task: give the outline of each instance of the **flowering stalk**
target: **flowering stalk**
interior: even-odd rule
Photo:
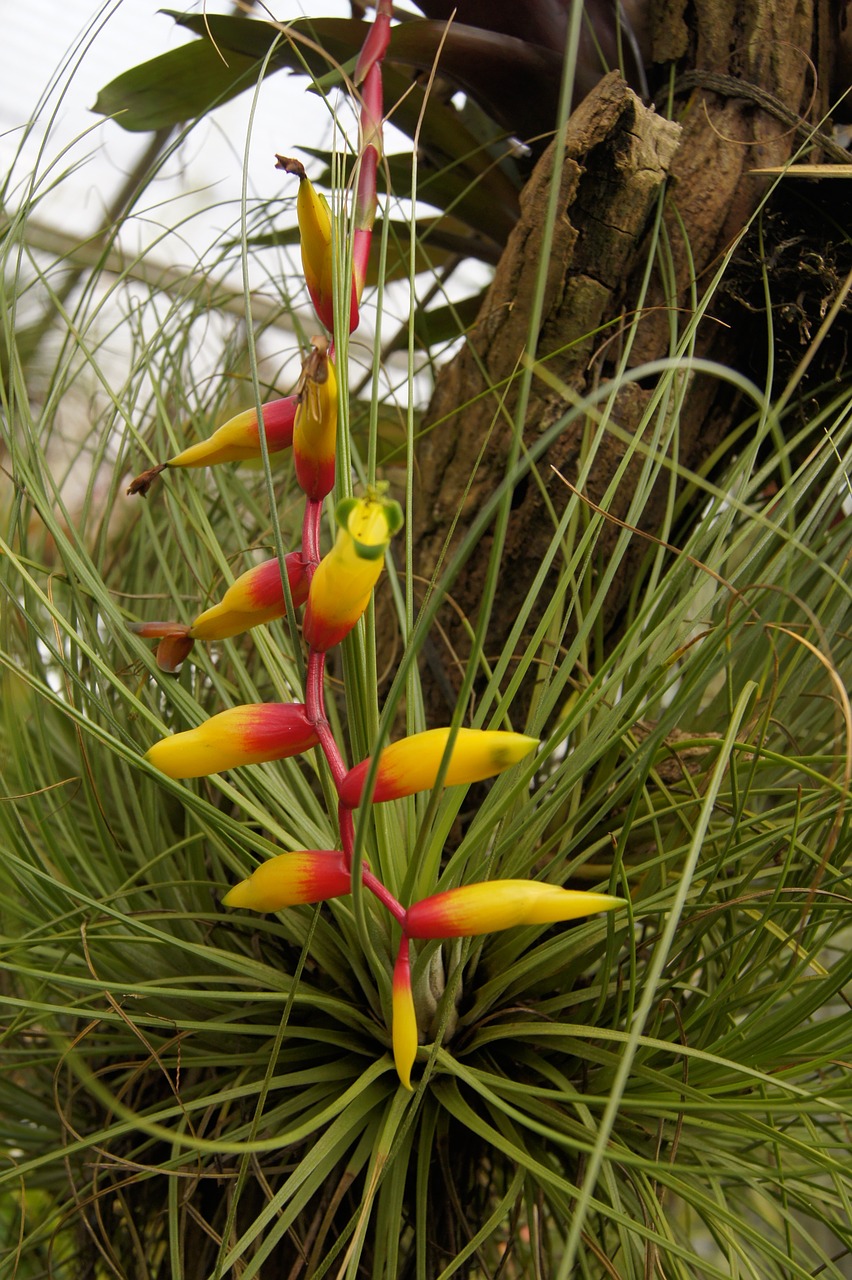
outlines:
[[[350,333],[358,327],[359,305],[365,284],[377,204],[377,171],[383,152],[383,93],[381,65],[390,41],[390,21],[392,14],[392,0],[377,0],[375,18],[366,37],[356,64],[353,80],[360,93],[358,177],[354,205],[354,229],[352,250],[353,274],[350,301]],[[302,265],[309,293],[318,317],[329,332],[334,332],[333,290],[334,246],[331,213],[326,199],[314,189],[301,162],[295,158],[276,155],[276,167],[299,178],[297,213],[300,231]]]
[[[402,509],[379,486],[337,503],[335,545],[321,557],[320,536],[323,501],[334,488],[338,423],[338,389],[330,342],[323,336],[312,338],[295,396],[263,408],[262,422],[269,453],[292,444],[296,477],[305,497],[301,548],[283,559],[292,604],[306,603],[302,632],[307,651],[304,703],[249,704],[213,715],[200,727],[162,739],[146,752],[147,760],[172,778],[194,778],[240,766],[294,756],[317,746],[323,753],[338,797],[339,849],[286,852],[264,862],[225,895],[225,906],[265,912],[338,898],[351,892],[355,846],[354,810],[367,799],[379,803],[435,787],[440,777],[446,786],[469,784],[496,776],[532,755],[538,744],[535,738],[512,732],[441,728],[410,736],[348,769],[329,723],[324,700],[326,653],[345,638],[366,610],[382,571],[390,539],[402,524]],[[403,906],[365,861],[359,869],[360,883],[395,920],[400,936],[393,972],[391,1003],[393,1058],[401,1085],[409,1092],[419,1038],[411,975],[411,941],[455,939],[518,926],[544,925],[617,909],[625,903],[607,894],[577,892],[544,882],[518,879],[463,885]],[[376,16],[357,61],[353,79],[360,88],[359,153],[354,209],[353,274],[350,308],[351,329],[358,324],[358,305],[365,283],[376,204],[376,177],[382,153],[382,62],[390,37],[391,0],[377,0]],[[247,571],[230,586],[219,603],[204,611],[191,623],[141,623],[134,628],[138,634],[159,639],[158,661],[165,670],[175,670],[197,640],[220,640],[284,615],[286,594],[278,558]],[[277,155],[277,166],[299,178],[297,206],[304,277],[318,318],[334,339],[335,235],[328,203],[313,187],[299,161]],[[137,478],[128,491],[144,494],[163,468],[257,457],[261,453],[258,417],[250,411],[233,419],[209,438]],[[376,777],[370,796],[366,790],[368,775]]]
[[[318,741],[330,770],[334,784],[338,790],[346,770],[342,755],[332,732],[325,710],[323,689],[325,666],[325,653],[311,649],[308,656],[306,676],[306,713],[317,735]],[[340,830],[344,850],[350,863],[354,838],[352,824],[345,828],[341,823]]]

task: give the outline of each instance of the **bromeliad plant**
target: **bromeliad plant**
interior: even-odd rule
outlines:
[[[289,852],[270,858],[225,896],[225,905],[265,912],[347,896],[356,877],[397,922],[399,934],[392,984],[392,1048],[399,1080],[408,1091],[420,1037],[411,972],[410,941],[458,939],[523,925],[541,925],[609,911],[624,905],[622,898],[526,879],[471,882],[403,905],[357,854],[354,812],[365,802],[382,803],[437,787],[483,782],[514,766],[536,751],[536,738],[509,731],[446,727],[408,736],[348,769],[325,708],[325,655],[344,640],[368,610],[392,537],[404,523],[401,506],[377,483],[359,497],[344,497],[335,505],[336,540],[326,555],[320,556],[320,528],[324,502],[335,487],[338,431],[347,429],[346,404],[340,409],[334,347],[336,255],[338,251],[330,209],[297,160],[278,155],[277,167],[299,179],[297,209],[305,282],[318,319],[331,337],[314,336],[294,395],[237,415],[206,440],[141,473],[127,491],[144,496],[165,468],[191,468],[256,458],[292,447],[296,478],[305,496],[301,548],[256,566],[237,579],[219,602],[187,625],[174,622],[142,622],[133,628],[140,636],[159,639],[157,661],[163,671],[176,672],[197,641],[229,638],[305,606],[302,633],[307,650],[303,703],[259,703],[230,707],[195,728],[160,740],[147,751],[148,762],[173,779],[197,778],[245,765],[276,761],[320,748],[337,792],[340,848]],[[361,93],[359,168],[355,198],[351,289],[343,307],[350,333],[357,327],[375,214],[382,117],[381,62],[389,40],[390,4],[380,2],[353,75]]]
[[[304,502],[333,507],[381,476],[388,386],[374,379],[368,435],[346,400],[350,250],[333,200],[333,332],[316,322],[341,388],[334,491],[310,500],[291,478],[297,400],[256,410],[202,447],[267,449],[276,468],[219,471],[203,494],[179,470],[199,458],[171,430],[178,414],[216,425],[244,406],[230,390],[249,374],[262,404],[282,379],[253,359],[242,314],[235,326],[208,285],[222,261],[219,237],[172,302],[154,283],[127,295],[126,258],[111,278],[100,244],[88,287],[68,298],[66,254],[46,263],[39,216],[55,164],[46,150],[37,182],[16,171],[6,190],[33,194],[1,237],[0,330],[7,354],[0,386],[0,845],[0,1009],[0,1249],[20,1280],[105,1274],[207,1280],[275,1274],[362,1280],[532,1276],[688,1280],[849,1280],[849,887],[852,761],[849,529],[841,507],[852,465],[849,377],[804,401],[792,383],[781,394],[695,356],[732,264],[694,280],[698,309],[669,308],[672,350],[663,367],[628,360],[647,317],[625,317],[623,363],[587,397],[568,384],[556,423],[512,414],[519,453],[496,484],[467,469],[477,520],[428,585],[413,576],[412,466],[405,468],[405,523],[383,576],[404,645],[381,711],[379,672],[398,657],[373,639],[371,612],[331,649],[336,618],[314,616],[310,689],[294,613],[321,582],[317,523],[300,536]],[[480,538],[491,550],[458,710],[426,722],[420,671],[449,649],[436,623]],[[723,382],[744,415],[705,474],[685,460],[680,406],[693,378]],[[172,600],[194,601],[159,644],[165,666],[196,646],[179,679],[138,682],[145,641],[127,631],[128,619],[170,616],[152,594],[161,582]],[[540,486],[548,548],[518,564],[505,534],[522,481]],[[465,785],[494,760],[471,752],[466,726],[545,739],[500,777]],[[566,508],[550,509],[540,450],[580,421],[584,427]],[[549,885],[630,894],[631,907],[561,926],[567,898]],[[633,527],[661,488],[669,499],[653,543],[620,524],[614,546],[604,523],[627,487]],[[126,456],[167,461],[159,501],[123,501]],[[527,347],[512,388],[547,374],[535,322],[550,266],[543,247]],[[240,206],[225,260],[273,264]],[[35,363],[23,328],[37,300],[50,317],[57,346]],[[420,382],[411,348],[405,450],[414,459]],[[224,552],[275,543],[280,555],[246,574]],[[768,335],[779,315],[769,254],[760,253]],[[628,576],[634,590],[612,631],[610,584]],[[445,159],[443,169],[479,205],[501,206]],[[632,390],[647,408],[628,436],[617,407]],[[523,570],[527,595],[513,615],[501,588]],[[620,469],[600,493],[600,455],[612,447]],[[321,73],[354,67],[365,25],[356,42]],[[667,278],[673,240],[659,229],[656,261]],[[322,746],[332,738],[345,760],[338,785]],[[402,1071],[414,1053],[413,1094],[398,1083],[392,1042]],[[321,376],[324,349],[305,344],[311,373]],[[246,39],[270,38],[260,22],[238,20]],[[512,634],[496,645],[492,624],[510,614]],[[505,409],[507,388],[490,375],[489,394]],[[419,109],[417,85],[392,118]],[[188,785],[169,779],[176,748]],[[412,206],[409,246],[421,246]]]

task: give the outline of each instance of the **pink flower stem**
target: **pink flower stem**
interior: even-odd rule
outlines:
[[[316,734],[331,771],[335,787],[339,791],[341,783],[347,772],[342,756],[332,733],[325,711],[323,685],[325,654],[310,648],[307,665],[305,706],[307,717]]]
[[[322,499],[306,499],[306,503],[303,521],[302,555],[307,567],[307,571],[310,578],[320,559],[320,530],[322,506]]]
[[[347,771],[340,751],[332,733],[324,708],[324,679],[325,653],[310,648],[308,655],[306,682],[306,711],[308,719],[315,730],[338,792]],[[364,886],[373,893],[404,927],[406,910],[393,895],[373,874],[367,866],[362,866],[361,874]],[[347,868],[351,869],[355,840],[353,810],[340,802],[338,810],[338,820],[342,847]]]
[[[383,101],[381,63],[390,40],[391,0],[377,0],[375,20],[367,36],[356,67],[355,83],[362,86],[360,129],[361,166],[355,204],[354,272],[358,299],[364,286],[376,205],[376,179],[382,144]],[[308,654],[305,693],[306,715],[314,728],[338,793],[347,771],[339,748],[331,731],[324,704],[325,653],[311,648]],[[322,500],[306,499],[303,523],[302,555],[310,581],[320,560],[320,532]],[[404,940],[407,911],[365,864],[361,869],[362,881],[402,926]],[[355,842],[353,810],[341,802],[338,807],[338,820],[342,847],[347,867],[351,868]],[[334,356],[334,337],[333,333],[328,357]]]
[[[325,653],[311,648],[308,655],[305,690],[306,713],[319,738],[319,742],[330,768],[337,791],[347,771],[339,749],[331,731],[324,704],[324,681]],[[307,499],[303,523],[303,538],[302,555],[307,567],[307,571],[311,576],[319,562],[319,528],[323,501]]]
[[[311,648],[308,655],[306,682],[306,712],[309,721],[317,733],[319,744],[328,763],[337,792],[347,772],[342,756],[333,735],[325,712],[323,685],[325,654]],[[407,911],[366,866],[362,866],[362,882],[367,889],[374,894],[404,927]],[[338,818],[342,849],[347,869],[351,869],[355,839],[353,811],[349,806],[339,803]]]
[[[405,929],[406,910],[390,891],[380,882],[364,862],[361,871],[362,881],[365,887],[377,897]],[[355,836],[353,810],[341,802],[338,811],[338,818],[346,867],[351,870]]]
[[[347,869],[351,869],[351,865],[354,849],[354,842],[355,838],[353,812],[349,807],[340,802],[338,808],[338,819],[342,846]]]
[[[394,896],[373,874],[368,867],[362,866],[362,880],[365,887],[375,895],[397,920],[402,927],[404,938],[407,911]]]

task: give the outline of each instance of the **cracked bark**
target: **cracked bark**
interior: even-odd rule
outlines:
[[[680,100],[680,127],[645,107],[614,72],[572,114],[560,182],[558,217],[549,259],[543,313],[536,352],[555,376],[581,395],[610,374],[617,349],[611,325],[632,309],[644,263],[643,244],[663,181],[671,175],[677,212],[683,221],[700,288],[717,259],[752,214],[766,186],[748,170],[785,161],[798,144],[797,134],[768,108],[737,94],[733,82],[721,93],[693,87]],[[418,449],[418,505],[415,515],[415,573],[428,580],[438,564],[451,522],[458,516],[450,553],[504,475],[517,396],[517,372],[524,355],[554,156],[552,147],[543,155],[522,195],[522,210],[475,323],[459,353],[439,374]],[[813,93],[804,49],[820,58],[820,29],[827,30],[825,0],[657,0],[651,20],[658,60],[679,58],[681,69],[713,72],[776,96],[787,107],[819,119],[824,103]],[[500,651],[554,529],[532,478],[515,492],[499,593],[489,630],[488,653]],[[441,617],[443,643],[425,673],[429,719],[443,723],[469,649],[458,611],[475,620],[492,540],[487,536],[480,541]],[[736,410],[726,390],[701,377],[692,383],[680,419],[680,462],[696,469],[726,434]],[[582,442],[583,422],[566,429],[539,464],[539,475],[558,516],[569,496],[550,466],[574,480]],[[661,286],[653,284],[630,363],[667,355],[670,323]],[[531,441],[564,413],[565,402],[536,379],[525,421],[525,440]],[[614,628],[647,543],[635,537],[624,571],[607,601],[606,624]],[[738,338],[711,319],[698,332],[698,354],[732,362]],[[623,456],[624,446],[610,436],[598,457],[588,496],[598,502]],[[631,384],[618,398],[613,417],[622,429],[635,430],[652,389]],[[688,306],[690,282],[686,244],[673,217],[668,218],[679,306]],[[665,493],[648,501],[640,525],[650,531],[659,528]],[[633,491],[629,474],[609,510],[623,519]],[[603,557],[620,532],[609,524],[597,548]]]

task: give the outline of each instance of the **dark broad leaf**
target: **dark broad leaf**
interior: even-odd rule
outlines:
[[[127,131],[150,131],[179,124],[202,115],[213,107],[233,98],[252,86],[258,74],[258,56],[230,52],[227,66],[209,41],[194,41],[157,57],[122,74],[100,90],[92,110],[102,115],[111,116]]]
[[[261,59],[266,56],[273,41],[279,42],[272,60],[275,69],[287,68],[319,79],[351,62],[358,54],[370,24],[360,19],[311,18],[280,24],[240,16],[185,13],[174,10],[164,10],[181,26],[198,36],[215,42],[226,56],[232,52]]]
[[[488,237],[498,247],[504,243],[515,222],[509,222],[503,209],[488,208],[487,201],[490,188],[487,181],[472,185],[464,171],[459,168],[447,167],[433,170],[424,162],[419,170],[417,191],[418,199],[447,212],[470,227],[482,242]],[[410,161],[404,156],[402,165],[408,164],[407,172],[399,174],[401,181],[392,188],[398,195],[405,195],[410,188]],[[391,177],[393,182],[395,166],[391,166]]]
[[[418,55],[425,69],[430,67],[444,29],[443,24],[416,21],[393,28],[391,45],[384,68],[385,108],[396,127],[412,139],[420,123],[419,143],[425,160],[422,197],[443,209],[453,202],[466,202],[453,210],[457,215],[486,231],[493,227],[496,240],[502,244],[518,217],[518,187],[462,122],[456,109],[432,95],[424,111],[425,89],[391,64],[397,42],[412,59],[418,46],[407,34],[409,28],[431,28]],[[322,77],[336,64],[343,64],[358,54],[367,24],[355,19],[300,20],[287,26],[288,39],[274,53],[271,68],[285,67],[303,73],[305,61],[314,77]],[[266,57],[270,24],[241,18],[174,14],[179,23],[202,37],[212,37],[223,50]],[[425,185],[440,174],[441,187],[448,189],[446,198],[437,198],[437,186],[430,195]]]
[[[408,279],[410,275],[410,249],[407,224],[397,224],[396,228],[391,228],[387,251],[384,279],[386,283],[396,280]],[[436,243],[430,243],[428,252],[422,251],[419,242],[415,247],[415,269],[417,273],[438,271],[450,264],[458,257],[457,253],[443,248]],[[377,286],[379,278],[381,229],[377,226],[367,273],[367,285]]]
[[[241,93],[255,82],[260,66],[274,43],[278,46],[269,70],[288,69],[321,77],[337,62],[343,63],[356,55],[366,27],[360,20],[299,21],[287,26],[287,37],[273,24],[241,17],[192,15],[166,10],[170,16],[201,39],[142,63],[114,79],[99,93],[93,110],[115,116],[124,129],[139,131],[180,124]]]
[[[527,41],[469,26],[417,19],[395,25],[385,60],[385,77],[394,65],[429,73],[438,58],[439,74],[473,95],[512,135],[535,136],[553,129],[562,63],[561,54]],[[298,20],[286,26],[287,39],[296,42],[290,50],[282,39],[282,50],[274,55],[276,65],[283,63],[295,70],[303,70],[303,59],[314,76],[323,76],[337,63],[344,64],[359,52],[367,24],[355,19]],[[264,57],[269,48],[269,39],[258,39],[257,27],[275,31],[269,23],[226,17],[172,14],[179,23],[200,36],[211,37],[225,49]],[[394,122],[411,136],[420,113],[404,102],[394,114]],[[402,91],[411,86],[407,77],[402,82]],[[400,113],[407,123],[402,125],[396,116]]]
[[[643,67],[651,59],[648,0],[584,0],[584,19],[580,34],[575,84],[575,102],[583,98],[606,72],[619,66],[631,85],[638,91],[645,90]],[[444,25],[453,17],[453,24],[462,24],[535,46],[558,56],[560,65],[566,45],[571,0],[460,0],[415,0],[419,8],[428,18],[437,19]],[[514,91],[510,84],[503,88],[511,101]],[[503,109],[514,111],[514,101]]]
[[[490,221],[486,213],[469,221],[464,215],[477,210],[473,192],[464,193],[457,203],[456,185],[451,175],[440,172],[420,185],[421,198],[440,208],[443,204],[452,205],[460,216],[445,215],[417,219],[418,271],[432,270],[444,266],[451,256],[470,257],[495,266],[501,254],[501,245],[495,233],[490,234]],[[395,279],[408,275],[408,244],[410,229],[408,222],[391,220],[392,241],[388,251],[387,279]],[[250,236],[248,243],[253,248],[293,245],[300,243],[296,225],[256,236]],[[391,183],[393,190],[403,193],[410,182],[410,157],[401,155],[396,163],[394,157],[388,157]],[[376,284],[381,232],[381,218],[375,226],[367,283]],[[327,163],[323,170],[310,176],[320,187],[329,185],[330,167]],[[311,154],[324,154],[305,149]]]
[[[424,311],[418,311],[415,318],[415,343],[417,347],[426,350],[434,346],[452,341],[463,335],[473,324],[480,310],[486,291],[482,292],[456,302]],[[391,346],[390,350],[404,350],[408,343],[408,333],[404,329]]]
[[[426,249],[418,243],[416,254],[416,272],[437,271],[461,257],[475,258],[477,254],[460,246],[474,244],[472,238],[455,235],[452,248],[442,244],[440,234],[436,233]],[[385,282],[410,278],[410,258],[408,241],[409,227],[407,223],[400,222],[392,224],[386,259],[386,267],[383,278]],[[247,246],[254,251],[267,248],[299,245],[299,228],[290,228],[247,238]],[[378,284],[382,233],[380,222],[375,229],[366,279],[367,287]]]
[[[475,259],[493,266],[497,257],[492,243],[475,236],[459,220],[442,218],[419,219],[416,228],[415,268],[418,273],[439,271],[458,259]],[[385,282],[408,278],[410,273],[410,227],[407,222],[392,220],[389,226],[389,240],[384,277]],[[299,229],[295,226],[247,238],[248,248],[254,251],[267,248],[299,245]],[[366,281],[368,286],[375,286],[378,282],[381,248],[382,224],[379,220],[375,228]]]
[[[305,61],[314,77],[323,76],[335,62],[345,62],[356,54],[364,35],[365,23],[352,19],[301,20],[286,27],[286,39],[270,23],[227,16],[174,15],[183,26],[201,36],[200,40],[143,64],[116,78],[99,94],[95,110],[114,115],[126,129],[142,130],[180,123],[241,92],[252,84],[251,59],[256,67],[267,55],[273,41],[279,40],[268,70],[288,69],[303,72]],[[433,97],[428,104],[419,136],[423,153],[422,196],[438,207],[452,206],[457,215],[502,245],[518,216],[518,187],[463,124],[456,110]],[[393,68],[385,68],[386,102],[395,104],[393,122],[412,137],[424,106],[424,89]],[[211,43],[210,36],[229,61],[227,66]]]
[[[407,22],[394,27],[388,58],[397,64],[404,64],[420,71],[429,71],[438,57],[439,74],[468,93],[508,132],[525,139],[549,135],[555,127],[562,67],[561,53],[509,36],[454,22],[448,29],[444,23],[426,20]]]
[[[433,273],[460,259],[476,259],[493,266],[496,260],[491,244],[483,241],[455,219],[441,217],[432,219],[419,219],[416,226],[415,269],[417,273],[429,272]],[[408,278],[410,273],[410,225],[406,222],[392,220],[389,225],[389,238],[385,276],[386,280]],[[367,280],[369,284],[377,284],[380,253],[381,225],[376,228]]]
[[[483,219],[476,219],[480,203],[475,194],[461,185],[462,176],[450,168],[431,172],[419,173],[418,198],[440,209],[453,209],[454,213],[434,218],[418,219],[418,238],[422,243],[437,246],[496,265],[502,248],[499,241],[488,235],[488,219],[483,210]],[[386,157],[392,190],[398,195],[404,195],[411,187],[411,157],[406,153]],[[332,158],[329,152],[311,148],[302,148],[306,153],[324,161],[324,169],[311,177],[321,186],[330,187]],[[344,169],[344,177],[347,182],[351,179],[355,161],[350,157]],[[401,228],[401,238],[408,239],[408,223],[392,222],[392,228]]]
[[[93,110],[113,116],[127,130],[139,131],[179,124],[206,113],[212,106],[238,95],[253,84],[273,44],[278,45],[268,71],[287,69],[304,73],[306,69],[317,78],[325,75],[333,64],[351,59],[357,52],[366,25],[358,20],[301,21],[289,25],[286,38],[273,24],[239,17],[187,15],[167,10],[174,19],[201,39],[145,62],[116,77],[99,93]],[[314,46],[321,43],[324,54]]]
[[[523,4],[515,0],[416,0],[418,7],[427,17],[440,20],[445,23],[455,14],[455,20],[461,23],[516,37],[561,52],[565,47],[570,0],[524,0]]]

